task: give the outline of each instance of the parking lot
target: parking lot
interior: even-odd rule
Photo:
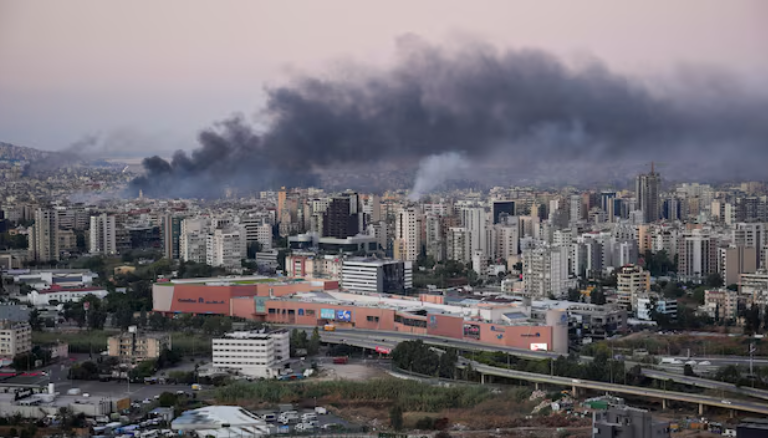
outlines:
[[[67,381],[58,382],[56,385],[56,391],[60,393],[66,393],[69,389],[76,388],[80,389],[82,394],[90,394],[91,397],[105,397],[118,398],[129,397],[133,400],[139,401],[156,396],[164,392],[175,392],[180,390],[191,392],[191,385],[159,385],[131,384],[129,393],[129,388],[126,382],[73,381]]]
[[[325,414],[317,414],[317,418],[311,421],[318,421],[314,431],[321,430],[335,431],[342,430],[353,430],[358,429],[358,427],[330,413]],[[271,421],[267,423],[276,430],[272,433],[283,433],[288,434],[306,432],[308,431],[297,430],[296,426],[301,423],[301,419],[297,422],[293,422],[287,425],[285,425],[277,421]],[[276,418],[281,414],[281,408],[272,409],[254,411],[254,413],[263,419],[267,414],[274,414]],[[300,419],[303,414],[315,413],[315,409],[309,409],[291,408],[283,407],[282,411],[291,410],[297,412]]]

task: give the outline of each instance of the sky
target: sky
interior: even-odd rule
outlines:
[[[120,1],[98,0],[0,0],[0,141],[49,150],[64,149],[88,136],[98,135],[114,155],[141,157],[153,152],[167,157],[175,149],[192,150],[198,131],[237,112],[255,118],[264,102],[264,86],[278,86],[296,74],[341,75],[345,62],[386,65],[392,61],[397,37],[412,33],[439,45],[470,38],[479,39],[502,48],[537,48],[573,61],[594,56],[619,72],[652,80],[702,68],[718,71],[767,87],[768,63],[768,2],[741,0],[649,0],[628,2],[583,0],[577,2],[493,0],[463,1],[441,0],[364,2],[351,0],[298,1],[222,0],[142,0]]]

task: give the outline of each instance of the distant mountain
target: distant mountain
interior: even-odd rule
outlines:
[[[9,162],[32,162],[45,159],[58,154],[56,152],[44,151],[27,147],[18,146],[8,143],[0,142],[0,161]]]

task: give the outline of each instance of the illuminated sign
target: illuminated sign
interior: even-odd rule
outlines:
[[[537,333],[525,333],[521,334],[521,337],[539,337],[541,336],[539,332],[535,332]]]
[[[428,321],[428,323],[429,327],[434,328],[438,327],[437,326],[437,320],[435,315],[430,315]]]
[[[389,354],[391,353],[391,349],[389,348],[377,346],[375,349],[376,352],[382,354]]]
[[[548,344],[544,343],[531,343],[530,346],[530,350],[533,351],[547,351]]]
[[[491,326],[490,329],[492,331],[504,333],[505,331],[505,329],[501,327],[493,326]]]
[[[203,298],[202,297],[195,300],[196,299],[184,298],[179,298],[177,301],[181,303],[205,304],[225,304],[224,300],[215,300],[207,301]]]
[[[480,338],[480,327],[477,325],[469,324],[465,324],[463,327],[464,336],[467,337],[478,339]]]
[[[332,309],[321,309],[320,314],[320,318],[323,319],[335,319],[335,311]]]
[[[338,310],[336,313],[336,319],[340,321],[351,321],[351,311],[347,310]]]

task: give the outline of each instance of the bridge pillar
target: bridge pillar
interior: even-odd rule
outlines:
[[[573,398],[577,397],[577,388],[574,384],[572,387],[572,391],[571,395]]]
[[[539,382],[535,382],[535,390],[538,391],[539,389]]]
[[[704,405],[705,404],[701,403],[699,405],[699,415],[703,415],[704,413]]]
[[[480,376],[481,374],[481,384],[485,385],[485,374],[481,373]]]
[[[734,418],[735,414],[735,411],[732,409],[730,409],[729,412],[729,416],[731,419]]]
[[[667,408],[667,401],[666,399],[662,399],[662,410],[666,410]]]

